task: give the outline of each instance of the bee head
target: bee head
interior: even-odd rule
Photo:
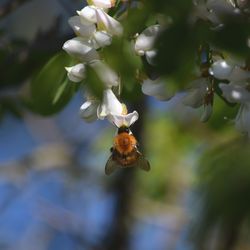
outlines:
[[[121,126],[123,127],[118,128],[118,134],[123,133],[124,133],[124,132],[129,134],[130,132],[130,131],[129,127],[125,126]]]

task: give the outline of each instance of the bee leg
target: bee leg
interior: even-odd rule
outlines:
[[[112,146],[110,149],[111,154],[113,152],[114,148]]]

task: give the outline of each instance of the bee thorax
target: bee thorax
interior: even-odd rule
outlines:
[[[115,149],[121,154],[127,155],[128,154],[133,150],[136,144],[136,140],[133,135],[129,135],[128,133],[120,133],[115,137],[114,142]]]

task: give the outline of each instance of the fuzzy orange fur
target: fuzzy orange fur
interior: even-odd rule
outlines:
[[[134,150],[135,147],[137,142],[134,136],[124,132],[117,135],[114,139],[114,146],[115,148],[120,154],[125,155],[129,154],[130,153]]]

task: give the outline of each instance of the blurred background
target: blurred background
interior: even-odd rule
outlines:
[[[63,43],[74,36],[67,22],[68,18],[74,15],[76,10],[83,8],[86,2],[77,0],[0,0],[0,7],[0,191],[0,249],[31,250],[67,250],[71,249],[102,250],[190,250],[194,249],[227,250],[233,249],[242,250],[250,250],[249,218],[250,212],[250,149],[247,139],[234,130],[233,119],[237,111],[236,107],[229,108],[219,99],[215,99],[215,109],[212,119],[206,124],[199,122],[200,110],[194,110],[183,105],[180,100],[183,95],[182,91],[169,102],[160,102],[151,97],[130,98],[130,108],[139,111],[140,119],[132,128],[139,141],[142,149],[151,166],[151,171],[147,173],[136,169],[128,169],[122,170],[109,177],[105,176],[104,169],[116,130],[109,122],[99,121],[89,124],[79,118],[79,107],[84,101],[82,88],[54,110],[46,103],[32,105],[24,98],[29,91],[29,83],[50,58],[61,50]],[[41,111],[40,106],[48,108]]]

